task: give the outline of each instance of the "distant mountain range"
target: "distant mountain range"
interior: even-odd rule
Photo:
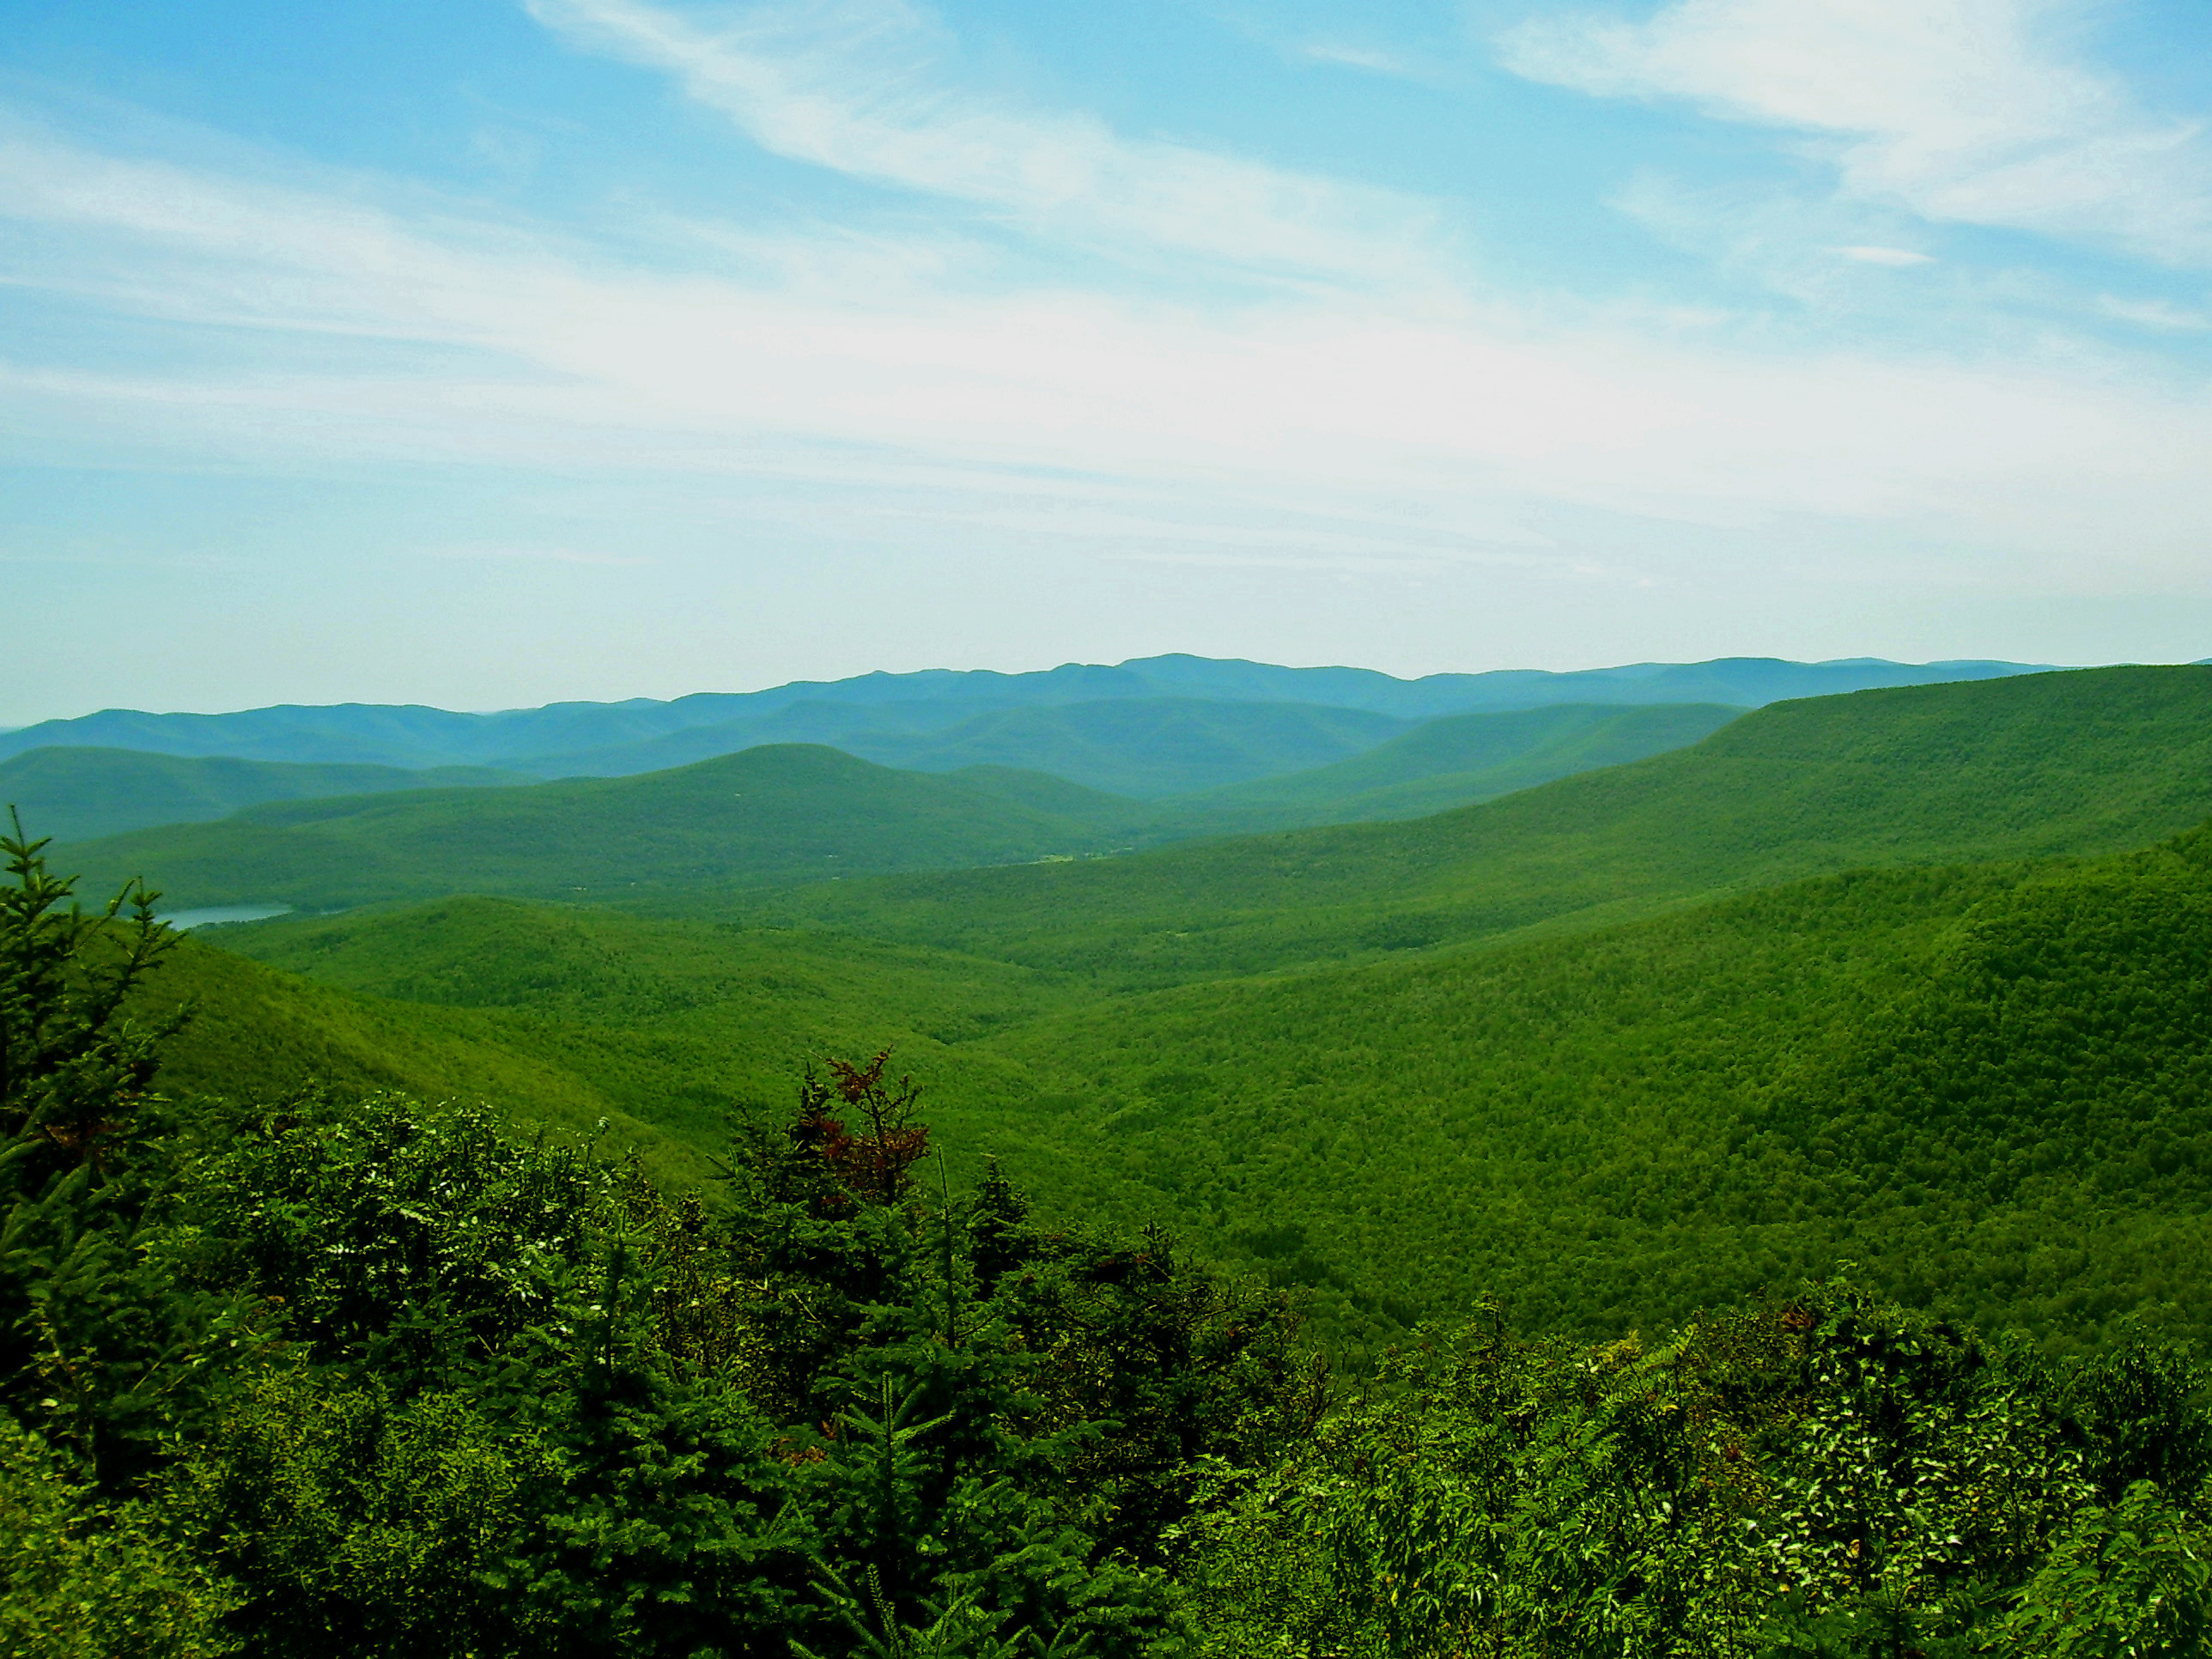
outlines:
[[[1754,657],[1559,672],[1518,670],[1400,679],[1370,669],[1294,667],[1171,654],[1108,665],[1075,665],[1030,673],[936,670],[788,684],[751,693],[702,693],[665,702],[570,702],[483,714],[391,705],[282,706],[227,714],[157,714],[118,708],[0,733],[0,758],[47,746],[96,747],[179,757],[403,768],[491,767],[544,777],[628,775],[658,770],[770,743],[818,743],[902,768],[944,771],[980,763],[1027,766],[1120,793],[1162,795],[1232,784],[1343,760],[1441,716],[1572,705],[1723,704],[1741,708],[1877,687],[1984,679],[2038,671],[2038,665],[1976,660],[1908,665],[1868,658],[1809,664]],[[1147,722],[1162,732],[1180,723],[1190,763],[1132,772],[1119,757],[1092,764],[1083,758],[1118,721],[1113,704],[1158,702]],[[1222,705],[1268,705],[1305,711],[1260,717]]]

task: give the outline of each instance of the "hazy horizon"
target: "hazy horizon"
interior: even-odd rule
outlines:
[[[420,699],[395,700],[340,697],[325,703],[308,704],[296,699],[231,708],[150,708],[117,703],[14,720],[0,715],[0,735],[52,721],[80,719],[94,714],[125,710],[156,714],[226,714],[274,707],[402,706],[435,708],[450,713],[485,715],[528,711],[562,702],[613,705],[632,701],[669,702],[696,695],[744,695],[798,684],[831,684],[874,673],[985,672],[1012,677],[1076,666],[1114,667],[1189,653],[1155,652],[1112,663],[1085,663],[1073,658],[1031,667],[1006,668],[989,664],[953,668],[930,664],[914,670],[862,670],[858,676],[803,676],[759,685],[702,685],[665,697],[621,693],[469,708],[430,703]],[[1540,665],[1507,664],[1488,668],[1430,670],[1428,675],[1479,675],[1495,672],[1581,673],[1645,667],[1696,666],[1706,662],[1779,661],[1816,666],[1898,661],[1863,653],[1818,659],[1780,659],[1760,653],[1734,653],[1682,663],[1650,659],[1622,663],[1595,663],[1560,668]],[[1898,665],[1933,666],[1948,663],[2001,662],[2049,670],[2121,665],[2114,663],[2026,663],[2021,659],[1948,658]],[[1261,665],[1296,669],[1342,669],[1389,673],[1358,662]],[[1401,674],[1390,677],[1408,682],[1427,677],[1422,674]],[[1217,661],[1259,661],[1254,659],[1207,659]]]
[[[1194,653],[1422,672],[1767,656],[2089,662],[2202,659],[2212,623],[2212,12],[2171,0],[1638,0],[1626,7],[1516,0],[1150,0],[1075,13],[962,0],[710,6],[679,0],[42,7],[0,0],[1,720],[106,708],[226,708],[356,700],[483,709],[922,668]]]

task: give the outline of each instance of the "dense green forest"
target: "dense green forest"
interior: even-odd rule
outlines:
[[[1152,821],[1216,834],[1247,834],[1316,825],[1422,816],[1482,801],[1578,773],[1618,765],[1690,744],[1740,716],[1741,709],[1700,702],[1632,707],[1565,704],[1514,713],[1485,713],[1440,718],[1344,761],[1297,772],[1210,788],[1162,805]]]
[[[2212,972],[2202,839],[2103,860],[1923,869],[1816,878],[1569,939],[1104,999],[1072,975],[851,937],[664,922],[487,900],[234,930],[234,947],[352,996],[380,1024],[474,1048],[370,1079],[436,1091],[490,1074],[480,1055],[511,1054],[515,1082],[494,1092],[525,1109],[548,1070],[568,1079],[563,1091],[696,1146],[729,1112],[766,1103],[807,1056],[858,1043],[890,1046],[939,1083],[939,1120],[970,1156],[995,1152],[1059,1212],[1176,1221],[1218,1254],[1310,1287],[1322,1328],[1354,1351],[1389,1341],[1407,1325],[1494,1291],[1542,1327],[1588,1333],[1683,1318],[1701,1304],[1856,1258],[1875,1284],[1951,1313],[2094,1340],[2106,1321],[2129,1313],[2199,1334],[2203,1324],[2202,1015]],[[1904,1086],[1903,1054],[1984,1053],[2003,1031],[2003,1061],[1942,1084],[1974,1132],[1946,1131],[1931,1109],[1877,1132],[1855,1103]],[[244,1020],[213,1006],[179,1048],[196,1079],[222,1069],[198,1053]],[[306,1047],[257,1077],[286,1087],[324,1064]],[[419,1022],[380,998],[427,1005]]]
[[[2212,1627],[2212,1377],[2183,1350],[2117,1332],[2091,1356],[2066,1358],[1904,1310],[1840,1280],[1777,1287],[1649,1338],[1520,1334],[1494,1300],[1413,1334],[1362,1378],[1338,1375],[1302,1335],[1299,1291],[1209,1269],[1158,1228],[1121,1234],[1047,1219],[993,1166],[955,1189],[910,1084],[878,1057],[806,1070],[777,1112],[739,1116],[714,1160],[713,1200],[624,1157],[479,1107],[349,1091],[161,1090],[175,941],[139,893],[87,915],[32,843],[8,840],[0,924],[0,1651],[71,1656],[359,1655],[1678,1655],[2192,1654]],[[2153,1025],[2146,1052],[2181,1043],[2202,1006],[2164,1011],[2170,981],[2204,952],[2164,929],[2202,893],[2203,846],[2195,838],[2069,876],[1921,877],[1958,969],[1892,998],[1884,1036],[1834,1077],[1869,1170],[1890,1138],[1942,1141],[1958,1082],[2063,1111],[2074,1099],[2004,1039],[2052,1026],[2069,972],[2112,988],[2087,1024]],[[2032,1137],[1977,1148],[1992,1189],[2040,1173]],[[1894,919],[1911,906],[1895,891],[1843,907]]]
[[[291,1088],[340,1064],[325,1032],[349,1031],[343,1075],[362,1085],[479,1095],[562,1123],[606,1116],[662,1171],[696,1169],[730,1112],[763,1109],[811,1056],[891,1048],[936,1085],[937,1116],[963,1175],[994,1153],[1053,1210],[1132,1224],[1168,1218],[1217,1255],[1309,1289],[1316,1328],[1356,1364],[1410,1326],[1494,1292],[1541,1328],[1588,1334],[1680,1321],[1701,1304],[1855,1259],[1875,1286],[1949,1314],[2090,1345],[2124,1316],[2196,1334],[2202,1323],[2192,1030],[2086,1016],[2131,998],[2195,1008],[2204,993],[2195,842],[2103,860],[1966,863],[1990,847],[2154,841],[2203,786],[2194,713],[2207,670],[2113,672],[1946,688],[1939,695],[1880,693],[1769,710],[1677,757],[1589,780],[1632,805],[1581,843],[1627,855],[1568,872],[1577,884],[1649,882],[1657,861],[1704,872],[1747,845],[1767,878],[1848,846],[1905,863],[1667,906],[1645,920],[1451,949],[1376,927],[1364,947],[1304,974],[1226,977],[1170,930],[1152,954],[1043,953],[982,934],[968,951],[903,937],[905,911],[829,929],[739,909],[680,919],[476,898],[224,930],[226,945],[288,975],[258,979],[250,1012],[214,995],[173,1062],[198,1087]],[[2002,1091],[1997,1073],[1950,1084],[1977,1128],[1931,1143],[1887,1139],[1877,1169],[1860,1168],[1867,1137],[1832,1127],[1890,1030],[1928,1015],[1934,986],[1983,1019],[2026,1018],[1963,942],[1999,937],[2028,900],[2078,921],[2009,946],[2079,1018],[2021,1030],[2009,1063],[2045,1080],[2046,1094]],[[1571,783],[1405,829],[1400,849],[1468,837],[1467,818],[1504,815],[1492,842],[1521,850],[1590,792]],[[1244,854],[1273,869],[1277,842],[1117,860],[1117,880]],[[2172,948],[2082,957],[2075,942],[2107,909]],[[981,894],[1102,866],[1047,866],[951,878]],[[1999,1125],[2029,1167],[1994,1170],[1983,1139]],[[203,976],[229,956],[189,950],[172,971]],[[1263,924],[1295,942],[1310,918],[1288,906]],[[1735,734],[1758,720],[1779,727],[1744,757]],[[2148,1180],[2138,1133],[2168,1148]],[[308,981],[344,1008],[295,1006]],[[2119,1140],[2081,1128],[2087,1100]],[[1790,753],[1812,783],[1774,782]],[[1671,793],[1642,775],[1677,768]]]
[[[547,898],[458,895],[175,936],[140,899],[79,914],[41,848],[16,840],[0,903],[1,1157],[0,1295],[0,1652],[1450,1655],[2178,1654],[2202,1651],[2212,1612],[2212,670],[2045,675],[1770,707],[1681,750],[1431,818],[1031,866],[786,886],[682,864],[714,836],[664,774],[659,890],[630,890],[588,784],[469,867],[496,874],[570,859],[602,884]],[[832,834],[957,837],[1081,814],[1090,792],[1031,772],[920,777],[799,749],[752,868],[811,833],[805,778],[829,781]],[[333,818],[461,796],[339,802]]]

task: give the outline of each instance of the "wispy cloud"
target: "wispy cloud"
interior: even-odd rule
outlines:
[[[2159,299],[2130,299],[2108,295],[2099,297],[2098,307],[2107,316],[2142,327],[2167,332],[2194,333],[2212,331],[2212,314],[2203,310],[2188,308]]]
[[[2069,27],[2084,8],[2057,0],[1678,0],[1644,22],[1588,15],[1533,19],[1502,37],[1503,61],[1519,75],[1603,96],[1685,99],[1716,116],[1814,137],[1824,144],[1845,191],[1863,200],[1903,207],[1925,219],[2018,228],[2188,265],[2212,264],[2212,149],[2200,123],[2164,118],[2141,106],[2122,79],[2078,56]]]
[[[714,21],[630,0],[526,0],[532,16],[578,46],[668,72],[692,98],[728,117],[756,143],[778,155],[872,182],[965,204],[1014,226],[1108,252],[1195,254],[1231,268],[1297,276],[1397,282],[1425,277],[1434,264],[1433,206],[1410,197],[1291,172],[1189,145],[1123,137],[1090,115],[1032,106],[1012,96],[961,86],[951,43],[931,15],[901,0],[849,0],[759,8]]]
[[[765,230],[671,219],[658,264],[419,190],[143,159],[22,121],[0,126],[0,217],[38,234],[0,239],[0,282],[88,313],[168,326],[172,349],[131,363],[24,333],[0,363],[0,420],[17,444],[283,464],[499,465],[600,474],[633,469],[894,493],[903,507],[1039,534],[1072,501],[1091,520],[1087,534],[1176,557],[1573,559],[1546,522],[1561,513],[1631,516],[1701,532],[1844,520],[1907,544],[1948,539],[2048,576],[2085,543],[2122,540],[2155,580],[2196,568],[2212,502],[2196,457],[2212,446],[2212,404],[2078,343],[1988,355],[1804,347],[1705,319],[1509,303],[1444,288],[1423,207],[974,90],[921,12],[893,1],[726,15],[713,24],[629,0],[533,0],[538,15],[577,42],[651,64],[779,154],[973,209],[975,222],[1115,257],[1180,252],[1301,281],[1212,289],[1170,302],[1069,260],[1051,286],[994,270],[991,242],[937,225]],[[1898,241],[1824,221],[1797,240],[1838,281],[1917,262]]]
[[[802,261],[750,284],[728,276],[644,270],[418,198],[404,210],[207,172],[120,159],[58,139],[0,146],[0,213],[37,216],[46,234],[15,240],[6,278],[118,314],[218,329],[167,370],[143,365],[124,375],[63,360],[0,365],[0,415],[16,433],[95,434],[175,454],[655,469],[936,490],[950,500],[1048,500],[1110,480],[1157,519],[1204,501],[1212,523],[1319,517],[1401,544],[1401,525],[1418,517],[1440,538],[1475,526],[1477,539],[1564,504],[1685,524],[1748,526],[1808,514],[1948,527],[1946,532],[2044,561],[2089,527],[2147,520],[2147,478],[2158,501],[2135,544],[2154,563],[2212,529],[2212,499],[2190,457],[2212,447],[2212,406],[2065,355],[1996,364],[1734,347],[1495,308],[1449,313],[1319,296],[1201,312],[1062,291],[981,295],[932,286],[925,264],[861,296],[840,279],[816,286]],[[271,343],[363,342],[387,355],[330,365],[310,349],[288,356]]]
[[[1847,259],[1858,263],[1901,269],[1926,264],[1933,262],[1932,256],[1914,251],[1881,245],[1846,245],[1834,247],[1832,252]]]
[[[1340,40],[1304,40],[1287,47],[1292,55],[1305,61],[1347,68],[1433,86],[1449,85],[1456,78],[1450,69],[1433,59],[1421,59],[1406,52]]]
[[[555,546],[468,544],[457,546],[434,546],[422,550],[425,557],[464,562],[523,563],[611,568],[643,568],[660,562],[654,558]]]

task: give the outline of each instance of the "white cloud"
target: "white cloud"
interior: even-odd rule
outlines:
[[[2098,307],[2106,316],[2154,330],[2174,332],[2197,332],[2212,331],[2212,315],[2202,311],[2186,309],[2160,299],[2130,300],[2108,295],[2099,297]]]
[[[18,130],[0,144],[0,215],[40,232],[4,240],[0,282],[172,329],[179,355],[108,372],[60,335],[21,336],[0,373],[0,422],[14,453],[191,458],[271,467],[371,463],[515,465],[574,477],[643,468],[700,478],[799,480],[842,501],[870,490],[1006,535],[1048,532],[1055,503],[1085,533],[1201,555],[1571,564],[1546,527],[1562,511],[1735,531],[1828,520],[1876,544],[1977,547],[2021,580],[2062,581],[2084,549],[2109,548],[2145,583],[2198,582],[2212,515],[2212,402],[2066,350],[1974,362],[1735,347],[1633,319],[1567,326],[1537,313],[1318,291],[1200,311],[1062,290],[985,294],[891,251],[861,284],[838,256],[762,262],[755,278],[641,270],[420,197],[393,204],[115,155]],[[1030,530],[989,524],[1015,507],[1032,513]]]
[[[1014,225],[1104,251],[1195,253],[1233,268],[1339,280],[1425,280],[1433,262],[1431,206],[1412,198],[1285,171],[1181,143],[1126,138],[1089,115],[1033,107],[1011,96],[962,89],[947,78],[950,45],[930,15],[902,0],[839,0],[756,9],[714,22],[632,0],[526,0],[532,16],[575,44],[670,73],[693,99],[728,116],[755,142],[775,154],[880,184],[965,203]]]
[[[2124,82],[2069,51],[2067,26],[2082,8],[2057,0],[1677,0],[1643,23],[1588,15],[1533,19],[1502,38],[1504,63],[1519,75],[1603,96],[1682,98],[1719,117],[1820,137],[1847,192],[1863,200],[1904,207],[1926,219],[2011,228],[2117,247],[2174,264],[2212,264],[2212,154],[2201,122],[2163,119],[2141,107]]]
[[[1304,41],[1291,48],[1296,56],[1309,61],[1361,70],[1402,79],[1427,80],[1435,78],[1434,66],[1425,66],[1397,52],[1340,41]]]
[[[1832,247],[1832,252],[1853,262],[1896,268],[1908,268],[1933,263],[1932,256],[1910,250],[1879,245],[1849,245]]]

